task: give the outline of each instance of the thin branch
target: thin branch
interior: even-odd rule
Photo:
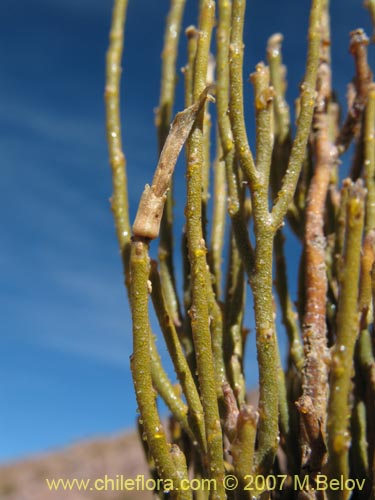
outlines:
[[[281,224],[284,217],[293,198],[296,186],[304,159],[308,138],[310,131],[315,103],[316,92],[315,92],[319,59],[321,36],[320,24],[321,24],[324,0],[313,0],[311,9],[308,38],[309,41],[308,50],[306,71],[304,81],[301,86],[300,111],[297,123],[297,130],[290,156],[287,169],[282,182],[282,186],[277,196],[276,202],[272,210],[272,224],[276,230]]]
[[[216,138],[217,150],[216,159],[214,165],[214,182],[213,205],[212,225],[210,243],[210,261],[212,272],[214,276],[214,290],[217,298],[220,299],[221,295],[222,281],[222,277],[221,272],[223,256],[223,249],[225,229],[226,201],[226,186],[225,179],[226,175],[225,168],[225,162],[222,158],[222,148],[219,137]]]
[[[230,80],[230,97],[229,110],[233,136],[237,155],[247,180],[255,187],[258,177],[252,153],[248,141],[244,117],[243,88],[243,54],[244,50],[243,37],[243,32],[246,2],[245,0],[234,0],[232,10],[232,22],[229,52]]]
[[[171,0],[171,5],[166,24],[164,39],[164,45],[162,55],[162,69],[160,99],[159,105],[156,111],[155,123],[158,131],[159,147],[159,155],[161,152],[168,134],[173,111],[176,81],[176,63],[178,48],[178,44],[180,36],[181,24],[183,14],[186,0]]]
[[[299,373],[301,374],[304,362],[303,349],[298,326],[297,318],[297,314],[294,309],[293,302],[290,296],[287,280],[287,271],[284,250],[284,235],[280,229],[275,236],[275,265],[276,277],[275,284],[280,304],[282,316],[282,321],[285,327],[289,342],[289,355]]]
[[[343,277],[337,319],[337,338],[332,354],[332,365],[330,377],[330,392],[327,423],[329,458],[329,474],[331,478],[342,477],[346,480],[349,476],[348,450],[350,445],[350,435],[348,426],[350,414],[350,407],[349,398],[351,391],[351,379],[353,367],[353,360],[354,348],[358,333],[359,316],[357,306],[359,286],[361,244],[364,221],[364,204],[365,192],[361,180],[350,187],[347,205],[347,226],[344,263],[345,273]],[[335,494],[331,492],[332,498],[346,498],[345,492]]]
[[[150,452],[154,460],[160,478],[173,480],[175,485],[179,486],[179,474],[170,456],[170,446],[167,442],[166,436],[156,407],[155,392],[152,385],[150,340],[151,334],[148,312],[148,291],[147,284],[149,273],[149,261],[147,245],[141,241],[134,241],[132,244],[130,264],[131,278],[131,297],[133,332],[133,354],[131,360],[131,366],[135,390],[140,416]]]
[[[195,438],[194,434],[188,422],[188,407],[177,394],[176,388],[174,388],[169,378],[162,365],[160,357],[157,351],[155,343],[151,333],[150,339],[151,353],[151,373],[153,385],[155,389],[163,400],[173,415],[185,431],[194,442]]]
[[[224,318],[225,316],[225,327],[224,348],[228,377],[239,405],[245,402],[246,394],[246,386],[243,371],[243,360],[245,337],[243,327],[243,322],[246,288],[245,290],[244,267],[232,229],[226,287]]]
[[[203,453],[206,453],[206,440],[205,431],[203,423],[203,409],[193,377],[185,357],[175,328],[170,315],[163,293],[159,274],[157,270],[157,263],[152,260],[151,265],[150,279],[152,286],[151,294],[153,303],[165,340],[178,379],[180,383],[187,402],[189,406],[189,420],[192,428],[196,436],[196,439]]]
[[[130,245],[131,231],[130,226],[127,185],[126,164],[122,146],[120,112],[120,92],[121,62],[123,50],[125,24],[128,0],[116,0],[114,4],[110,36],[110,43],[106,58],[106,74],[105,95],[107,140],[109,152],[109,158],[112,171],[113,192],[111,200],[111,206],[115,222],[117,237],[123,262],[127,289],[129,290],[129,271]]]
[[[373,35],[372,40],[375,41],[375,0],[365,0],[364,5],[368,10],[370,15],[373,27]]]
[[[250,75],[250,79],[254,87],[254,94],[256,117],[256,166],[258,171],[262,176],[262,183],[268,186],[269,180],[272,156],[274,137],[272,122],[273,120],[273,109],[274,89],[270,85],[270,77],[269,68],[262,63],[256,65],[256,71]]]
[[[194,66],[196,54],[197,44],[199,33],[195,26],[190,26],[184,31],[188,41],[188,61],[186,65],[182,70],[184,75],[185,83],[185,107],[190,107],[193,103],[194,74]]]
[[[186,226],[189,256],[191,271],[191,303],[190,314],[201,398],[203,404],[208,454],[208,475],[217,480],[217,490],[211,493],[212,499],[219,500],[226,498],[223,483],[224,471],[222,433],[220,422],[215,380],[215,371],[211,345],[211,335],[209,325],[209,312],[207,298],[207,276],[206,248],[202,230],[202,177],[201,172],[203,161],[203,122],[204,114],[202,109],[194,125],[188,141],[187,190]],[[211,38],[214,21],[215,3],[211,0],[202,0],[200,12],[199,35],[194,70],[194,83],[193,97],[196,101],[204,89],[206,82]]]
[[[156,112],[155,122],[158,134],[159,154],[160,155],[169,131],[170,124],[172,117],[176,83],[177,79],[176,68],[176,63],[178,48],[178,43],[180,38],[181,24],[186,0],[171,0],[170,8],[166,24],[164,39],[164,45],[162,55],[162,69],[161,86],[159,107]],[[181,310],[176,289],[173,261],[173,183],[171,182],[161,223],[159,250],[160,262],[160,271],[163,289],[174,321],[177,326],[181,326]]]
[[[231,125],[231,121],[228,115],[230,86],[230,71],[228,63],[230,55],[231,22],[232,8],[232,2],[227,0],[219,0],[219,10],[217,34],[217,82],[216,91],[218,124],[220,136],[226,168],[226,175],[228,190],[228,212],[231,218],[234,234],[244,262],[247,273],[250,276],[253,270],[254,252],[251,245],[247,230],[247,224],[244,219],[244,215],[239,175],[237,167],[237,162],[235,158],[235,150]],[[237,68],[232,71],[239,72]]]
[[[286,69],[282,63],[281,46],[283,37],[280,33],[276,33],[269,38],[267,46],[267,58],[269,65],[271,82],[274,89],[275,135],[281,144],[286,141],[290,133],[290,114],[289,107],[285,99],[286,85],[285,75]]]
[[[237,431],[236,436],[231,447],[231,452],[233,459],[233,464],[239,483],[239,494],[238,498],[241,500],[249,500],[254,497],[255,491],[246,491],[245,485],[249,482],[249,477],[253,472],[252,468],[254,449],[256,434],[257,424],[259,416],[253,407],[249,405],[242,405],[237,421]]]
[[[373,82],[370,86],[368,96],[368,101],[365,113],[364,130],[364,178],[367,191],[366,206],[366,233],[375,228],[375,85]]]
[[[372,73],[367,61],[367,47],[369,43],[368,37],[362,29],[358,29],[350,33],[350,51],[354,58],[356,69],[356,75],[354,79],[355,89],[356,93],[349,110],[336,142],[339,155],[343,154],[347,150],[353,137],[358,136],[360,130],[362,118],[365,109],[370,82],[372,81]]]

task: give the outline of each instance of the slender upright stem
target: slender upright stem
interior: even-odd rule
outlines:
[[[172,118],[175,89],[177,79],[176,68],[176,63],[178,48],[178,43],[180,38],[181,24],[186,0],[171,0],[170,10],[167,19],[164,38],[164,45],[162,55],[162,71],[160,100],[156,115],[155,121],[158,133],[159,151],[159,156],[169,132],[170,123]],[[181,323],[181,310],[176,289],[173,261],[173,183],[168,191],[166,203],[161,223],[160,241],[159,245],[160,265],[160,269],[162,280],[162,286],[175,324],[179,326]]]
[[[157,351],[156,346],[151,334],[150,338],[151,364],[151,373],[153,385],[155,389],[164,401],[172,414],[192,440],[196,440],[194,434],[190,427],[188,420],[188,407],[177,394],[176,391],[162,365],[160,357]]]
[[[244,50],[243,35],[246,0],[233,0],[232,15],[232,23],[229,50],[230,84],[230,102],[229,111],[236,152],[247,180],[251,185],[255,187],[258,179],[258,175],[252,153],[248,141],[244,116],[243,87],[243,56]]]
[[[122,145],[120,111],[120,93],[121,63],[124,40],[124,30],[128,0],[116,0],[114,4],[110,36],[110,44],[107,52],[106,63],[106,76],[105,95],[107,140],[109,151],[109,158],[112,171],[113,192],[111,200],[111,206],[115,222],[117,237],[123,262],[126,284],[129,290],[129,274],[128,270],[130,254],[130,242],[131,234],[130,225],[127,186],[126,163]]]
[[[282,63],[281,46],[283,37],[280,33],[276,33],[269,38],[267,46],[267,55],[270,71],[271,82],[275,92],[274,101],[275,123],[275,134],[280,144],[283,144],[287,139],[290,133],[290,114],[289,107],[285,99],[286,85],[285,75],[286,69]]]
[[[367,189],[366,208],[366,233],[375,228],[375,84],[372,83],[369,90],[367,107],[365,112],[364,131],[364,177]]]
[[[149,261],[147,244],[141,241],[133,241],[130,261],[131,279],[131,296],[133,331],[133,354],[131,360],[131,366],[137,402],[147,442],[158,472],[161,478],[173,480],[175,485],[179,484],[178,472],[170,455],[170,446],[167,442],[166,436],[156,407],[155,394],[152,384],[150,339],[151,335],[148,311],[148,291],[147,284],[149,273]]]
[[[206,247],[202,231],[202,188],[203,140],[203,123],[204,115],[202,111],[195,123],[188,142],[187,191],[187,206],[186,210],[187,226],[187,238],[191,273],[191,303],[190,314],[197,366],[199,384],[204,413],[208,453],[208,475],[217,480],[217,490],[211,493],[211,497],[218,500],[225,498],[223,483],[224,470],[222,434],[220,422],[215,379],[215,371],[211,345],[211,335],[209,325],[209,312],[208,305]],[[210,46],[214,17],[215,3],[211,0],[203,0],[201,4],[199,30],[194,70],[194,78],[193,97],[195,102],[206,85],[206,80]]]
[[[189,406],[189,420],[202,452],[206,454],[206,439],[203,418],[203,411],[202,406],[196,386],[189,366],[183,352],[175,327],[171,318],[169,309],[164,297],[156,262],[152,260],[150,277],[152,285],[152,299],[154,306],[175,370],[177,376]]]
[[[225,229],[226,202],[225,163],[222,158],[222,149],[220,139],[217,137],[217,153],[214,165],[214,178],[213,211],[211,235],[210,254],[210,260],[212,272],[214,276],[214,290],[217,298],[220,299],[221,295],[222,281],[222,272],[221,274],[223,255],[223,249]]]
[[[231,447],[231,452],[233,459],[234,468],[239,482],[238,500],[250,500],[253,496],[252,492],[246,490],[246,486],[249,482],[248,478],[252,472],[252,468],[254,449],[256,434],[257,424],[259,416],[257,412],[249,405],[242,405],[237,421],[237,429],[236,436]]]
[[[315,102],[315,92],[319,59],[321,36],[321,30],[320,28],[324,4],[324,0],[313,0],[311,10],[309,26],[308,41],[309,39],[306,71],[304,80],[301,86],[300,111],[298,118],[296,135],[294,139],[286,173],[283,179],[281,188],[277,196],[277,200],[272,210],[272,223],[275,228],[279,227],[285,214],[293,198],[296,186],[305,156],[308,137],[310,132]]]
[[[368,9],[371,19],[373,27],[373,36],[372,38],[374,42],[375,40],[375,0],[365,0],[364,4],[367,9]]]
[[[300,373],[302,370],[304,362],[303,348],[300,337],[297,319],[297,314],[294,309],[293,302],[290,295],[287,279],[287,270],[284,249],[284,241],[285,237],[280,229],[275,236],[275,265],[276,282],[275,284],[281,308],[282,320],[288,336],[289,342],[289,353],[294,365]]]
[[[269,181],[271,164],[274,138],[273,127],[273,106],[274,90],[270,85],[270,75],[269,68],[262,63],[256,65],[256,71],[250,75],[251,82],[253,83],[254,91],[256,118],[256,165],[257,169],[262,176],[261,182],[268,187]]]
[[[353,368],[353,360],[354,348],[358,333],[359,315],[357,306],[359,285],[360,265],[361,244],[364,221],[364,201],[365,193],[360,180],[349,189],[349,196],[347,204],[347,227],[344,262],[345,272],[343,276],[337,319],[337,338],[332,354],[332,366],[330,378],[330,392],[327,423],[329,455],[330,459],[329,466],[330,478],[342,477],[346,480],[349,476],[348,452],[350,444],[350,433],[349,428],[350,406],[351,380]],[[344,489],[336,492],[330,491],[330,498],[345,499],[349,497],[350,492]]]

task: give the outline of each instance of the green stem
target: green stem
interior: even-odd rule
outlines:
[[[265,186],[269,184],[269,180],[274,137],[272,124],[273,116],[273,104],[274,91],[270,84],[270,77],[269,68],[262,63],[256,65],[256,71],[250,75],[254,88],[254,95],[256,115],[256,166],[258,171],[262,176],[262,182]]]
[[[258,446],[256,459],[257,463],[257,473],[266,474],[271,470],[278,444],[278,405],[279,401],[278,380],[279,358],[273,318],[272,279],[273,232],[269,228],[257,227],[256,234],[255,268],[251,283],[254,299],[254,306],[256,326],[256,339],[259,373],[259,415]]]
[[[258,175],[248,141],[244,116],[243,89],[243,55],[244,49],[243,38],[243,34],[246,0],[234,0],[232,10],[232,24],[229,51],[230,81],[230,98],[229,109],[233,135],[237,154],[242,168],[245,174],[247,180],[255,189],[258,179]]]
[[[184,481],[184,485],[189,484],[189,479],[187,466],[186,459],[184,454],[179,447],[175,444],[173,444],[171,450],[171,456],[174,463],[176,467],[179,472],[180,479]],[[193,500],[193,493],[191,489],[186,490],[179,491],[179,500]]]
[[[226,372],[224,360],[223,341],[223,324],[222,311],[216,299],[212,286],[212,279],[210,273],[206,272],[206,283],[207,297],[209,312],[211,336],[211,340],[214,362],[215,369],[216,389],[219,402],[223,400],[223,385],[226,381]]]
[[[365,0],[364,4],[367,9],[368,9],[371,19],[373,27],[374,32],[372,40],[375,41],[375,0]]]
[[[270,74],[271,82],[275,92],[274,101],[275,127],[275,134],[280,144],[283,144],[288,138],[290,134],[290,114],[288,105],[285,99],[286,84],[285,75],[286,69],[282,62],[281,46],[283,37],[280,33],[276,33],[269,38],[267,46],[267,58],[270,70]]]
[[[315,92],[319,59],[321,36],[320,26],[324,4],[324,0],[312,0],[312,4],[310,16],[308,39],[308,49],[306,71],[304,81],[301,86],[300,111],[297,123],[297,129],[288,164],[288,167],[283,179],[281,188],[277,196],[277,200],[272,210],[272,223],[275,229],[279,227],[284,217],[293,198],[296,186],[305,156],[308,137],[310,132],[315,102]]]
[[[239,482],[239,485],[237,498],[240,500],[249,500],[253,498],[254,492],[246,491],[246,484],[249,484],[249,476],[253,473],[252,466],[255,442],[257,425],[259,415],[250,405],[242,405],[237,421],[237,431],[236,436],[231,447],[231,454],[233,458],[233,464],[235,472]]]
[[[162,70],[160,100],[156,115],[155,121],[158,133],[159,151],[159,156],[169,132],[170,123],[172,118],[176,83],[176,63],[181,27],[182,18],[185,6],[186,0],[171,0],[170,9],[167,20],[164,37],[164,45],[162,55]],[[176,289],[173,261],[173,184],[171,180],[171,185],[169,189],[161,223],[160,241],[159,245],[160,265],[160,269],[162,280],[162,284],[165,296],[174,321],[176,325],[181,325],[181,310]]]
[[[366,207],[366,234],[370,230],[375,228],[375,85],[373,82],[369,90],[367,106],[365,111],[364,134],[364,177],[367,190]]]
[[[171,319],[169,309],[164,297],[156,262],[152,260],[150,277],[152,285],[152,300],[167,346],[171,358],[174,366],[177,377],[180,383],[189,407],[189,419],[202,452],[206,454],[206,439],[203,418],[203,411],[198,392],[192,375],[186,359],[183,352],[175,327]]]
[[[107,139],[110,164],[112,172],[113,192],[111,200],[111,206],[115,222],[117,236],[124,267],[126,285],[129,292],[129,271],[130,245],[131,231],[130,226],[127,185],[126,164],[122,146],[120,112],[120,91],[121,63],[124,39],[124,30],[128,0],[116,0],[114,4],[110,36],[110,43],[106,58],[106,79],[105,94]]]
[[[222,284],[222,278],[221,274],[223,247],[225,228],[226,202],[225,165],[225,161],[222,160],[222,149],[219,138],[217,140],[217,154],[214,166],[214,183],[213,206],[212,228],[211,233],[210,258],[211,267],[214,278],[214,290],[217,298],[220,300]]]
[[[160,357],[157,351],[152,334],[150,337],[151,355],[151,372],[153,385],[158,393],[164,401],[173,415],[192,440],[195,440],[194,435],[189,425],[188,418],[188,407],[177,394],[175,389],[172,384],[162,365]]]
[[[208,476],[217,480],[217,490],[211,493],[211,499],[220,500],[225,498],[223,483],[224,471],[222,434],[220,422],[215,380],[215,371],[211,343],[211,335],[209,325],[209,312],[207,300],[207,274],[206,249],[202,231],[202,189],[203,139],[203,111],[195,123],[188,142],[188,148],[189,156],[187,170],[187,206],[186,210],[188,247],[191,270],[191,296],[192,304],[190,310],[191,323],[195,350],[200,391],[204,414],[208,454]],[[200,17],[200,26],[194,70],[194,88],[193,96],[196,101],[205,87],[212,30],[213,26],[215,5],[212,0],[203,0],[201,4]]]
[[[304,360],[303,347],[301,342],[297,320],[297,314],[294,308],[292,300],[290,296],[287,278],[286,262],[284,252],[284,235],[280,229],[275,236],[275,262],[276,280],[275,284],[280,304],[282,317],[282,321],[285,327],[289,342],[289,353],[294,365],[301,374],[303,368]]]
[[[351,376],[352,378],[354,348],[358,332],[358,309],[357,305],[359,286],[360,262],[361,244],[364,219],[364,202],[365,192],[360,181],[359,181],[349,189],[349,196],[347,204],[347,228],[344,263],[345,273],[343,277],[337,319],[337,338],[332,354],[332,364],[330,380],[330,393],[327,424],[329,456],[329,473],[331,478],[342,477],[346,480],[349,476],[348,451],[350,444],[349,424],[350,410]],[[338,492],[330,491],[330,498],[347,499],[350,492],[343,490]]]
[[[173,480],[175,486],[179,486],[179,474],[170,455],[170,446],[167,441],[165,433],[161,423],[156,404],[155,393],[152,385],[150,340],[151,335],[148,312],[148,291],[147,284],[149,273],[149,262],[147,245],[141,241],[134,241],[132,244],[130,264],[131,278],[131,296],[133,331],[133,354],[131,360],[131,367],[137,402],[143,427],[147,440],[150,452],[154,460],[159,476],[163,479]]]
[[[243,371],[244,336],[243,327],[243,314],[245,303],[245,291],[244,268],[238,248],[233,234],[232,233],[226,288],[225,313],[225,329],[224,348],[228,377],[239,405],[245,402],[246,393],[246,389]]]

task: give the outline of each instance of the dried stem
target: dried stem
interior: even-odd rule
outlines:
[[[316,157],[314,174],[309,188],[306,212],[306,225],[304,242],[306,265],[306,308],[303,323],[303,338],[305,354],[305,363],[303,373],[303,397],[309,396],[312,400],[317,417],[324,429],[326,414],[326,405],[328,393],[328,360],[326,318],[327,275],[325,262],[326,256],[325,250],[326,242],[324,231],[324,224],[325,206],[332,166],[335,160],[335,150],[329,139],[329,134],[327,106],[331,91],[330,70],[327,63],[322,62],[319,68],[318,79],[318,97],[314,119],[315,139],[315,153]],[[309,453],[303,459],[308,461]]]
[[[197,99],[196,102],[188,108],[177,114],[172,124],[170,132],[166,140],[156,169],[151,187],[147,184],[141,198],[135,220],[133,226],[133,232],[135,236],[151,239],[157,238],[159,234],[160,224],[166,198],[166,194],[169,188],[172,175],[180,152],[193,126],[194,122],[201,111],[208,96],[209,87],[205,87]]]
[[[372,73],[367,61],[367,48],[369,41],[366,35],[362,29],[358,29],[350,33],[350,51],[354,57],[356,69],[356,75],[354,80],[355,90],[355,96],[349,108],[348,113],[336,142],[339,154],[343,154],[348,148],[353,137],[359,135],[363,114],[367,100],[368,88],[372,78]]]

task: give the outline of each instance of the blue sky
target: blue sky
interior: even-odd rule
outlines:
[[[0,302],[1,306],[0,393],[2,408],[0,419],[0,460],[4,461],[57,447],[85,437],[117,431],[134,423],[136,405],[133,393],[128,359],[131,352],[131,324],[108,199],[112,191],[104,129],[104,63],[112,5],[112,0],[2,0],[0,6],[0,144],[1,158],[0,213],[2,231],[0,249]],[[165,0],[129,0],[122,94],[124,145],[128,163],[131,214],[133,219],[143,185],[150,181],[157,159],[153,112],[158,100],[163,29],[169,2]],[[289,98],[296,98],[298,81],[303,76],[307,19],[306,2],[286,1],[249,2],[246,30],[245,72],[249,74],[263,57],[267,37],[277,30],[285,33],[284,58],[289,67]],[[345,84],[352,76],[353,64],[347,52],[349,30],[362,26],[370,33],[369,20],[359,1],[333,1],[333,30],[334,78],[341,97],[345,96]],[[181,229],[184,191],[183,167],[180,163],[176,191],[176,210]],[[196,22],[196,0],[189,0],[183,27]],[[176,109],[182,109],[182,76],[178,88]],[[182,42],[178,65],[182,66],[186,58]],[[250,381],[257,380],[253,360]],[[252,116],[249,85],[248,115]],[[252,326],[250,313],[247,326]]]

